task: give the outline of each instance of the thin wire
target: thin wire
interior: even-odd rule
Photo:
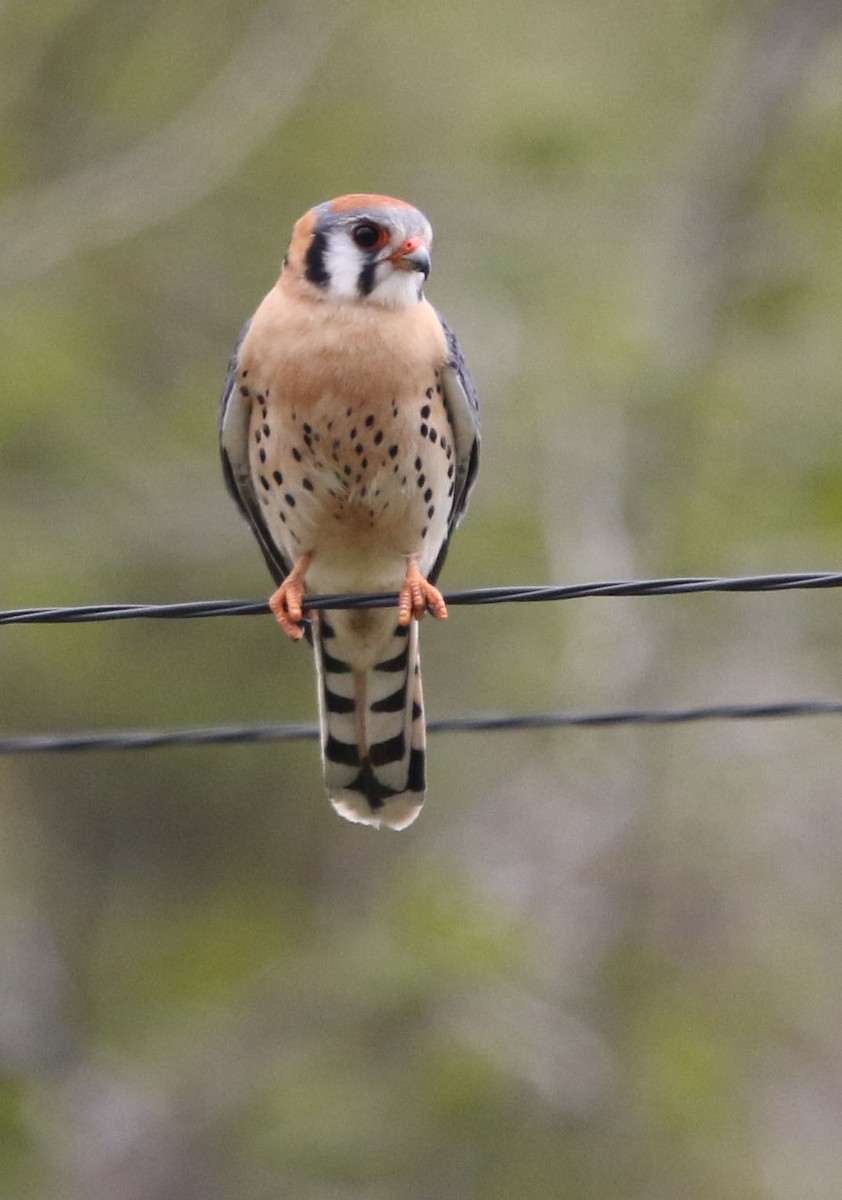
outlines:
[[[639,597],[717,592],[766,592],[802,589],[842,588],[842,572],[800,572],[738,577],[693,577],[603,582],[558,586],[553,585],[493,587],[456,591],[444,594],[446,603],[451,606],[551,601],[595,597]],[[267,601],[221,600],[184,602],[171,604],[106,604],[66,607],[30,608],[0,611],[0,624],[83,622],[143,618],[170,619],[262,615],[269,612]],[[304,607],[313,610],[396,606],[398,596],[393,593],[343,594],[305,597]]]
[[[445,718],[429,722],[428,728],[431,733],[494,732],[547,729],[565,727],[599,727],[629,725],[663,725],[717,720],[776,719],[842,714],[842,701],[805,701],[742,705],[703,706],[677,710],[633,710],[582,714],[542,713],[518,715],[493,715]],[[318,726],[307,724],[282,725],[236,725],[208,728],[173,730],[133,730],[9,736],[0,738],[0,755],[32,753],[103,750],[136,750],[177,746],[194,746],[220,744],[247,744],[315,740],[319,734]]]
[[[611,581],[578,585],[494,587],[451,592],[444,596],[450,606],[551,601],[591,597],[638,597],[716,592],[766,592],[799,589],[833,588],[842,586],[842,573],[806,572],[738,577],[692,577],[629,581]],[[567,727],[599,727],[635,724],[658,725],[716,720],[788,718],[842,713],[842,701],[809,701],[751,705],[725,705],[661,711],[627,711],[579,714],[553,713],[449,718],[428,723],[431,732],[499,731]],[[293,725],[226,726],[200,729],[107,731],[64,734],[35,734],[0,737],[0,754],[103,750],[144,749],[171,746],[275,742],[318,738],[317,726]],[[143,618],[171,619],[268,614],[267,601],[225,600],[184,602],[171,604],[105,604],[69,607],[31,608],[0,611],[0,624],[83,622]],[[305,597],[304,605],[307,610],[395,606],[396,593],[370,593]]]

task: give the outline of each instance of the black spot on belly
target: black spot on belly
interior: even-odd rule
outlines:
[[[428,518],[432,519],[433,515],[434,515],[435,509],[434,505],[430,505],[427,511]]]
[[[399,446],[394,444],[389,447],[388,452],[389,456],[394,459],[397,455],[399,451]]]
[[[421,417],[426,420],[430,417],[431,411],[430,405],[424,405],[421,409]],[[430,389],[428,394],[432,394]]]
[[[379,445],[383,440],[384,435],[381,429],[375,435],[373,440],[375,445]]]
[[[265,476],[261,475],[260,478],[260,482],[263,488],[268,491],[270,489],[270,485],[268,480]]]
[[[282,485],[283,481],[283,477],[280,471],[274,470],[272,476],[275,482],[278,486]]]
[[[431,387],[427,388],[425,394],[428,399],[431,399],[434,393],[433,392],[433,388]]]
[[[422,461],[420,457],[421,456],[417,456],[415,460],[414,466],[416,471],[420,471],[422,467]]]
[[[262,447],[259,451],[259,458],[261,463],[266,463],[266,451]]]
[[[362,455],[363,453],[364,447],[362,443],[357,443],[354,448],[356,455]]]
[[[448,466],[447,475],[448,478],[452,478],[454,473],[454,468],[452,463]]]
[[[291,493],[287,493],[284,495],[284,499],[288,506],[295,507],[295,497]]]
[[[260,443],[262,439],[262,435],[260,431],[256,429],[255,434],[255,439],[256,443]]]
[[[429,439],[431,443],[435,444],[437,440],[437,433],[435,428],[431,428],[429,434]]]
[[[370,414],[365,418],[365,425],[370,428],[374,425],[375,419],[374,415]]]
[[[310,424],[306,422],[304,422],[302,427],[306,435],[312,434],[312,428]]]
[[[302,485],[306,491],[307,490],[311,492],[314,490],[314,486],[312,482],[308,477],[304,477],[302,481]]]
[[[250,393],[250,389],[246,386],[240,386],[240,392],[243,396],[247,397]]]
[[[429,431],[427,423],[422,423],[420,427],[420,432],[422,437],[427,437]]]
[[[300,463],[302,461],[302,457],[301,453],[295,446],[292,450],[292,454],[295,461]]]
[[[424,493],[424,499],[428,504],[432,497],[433,493],[431,488],[427,488],[427,489]]]
[[[270,433],[270,428],[268,424],[264,424],[262,428],[262,433],[263,431],[264,436],[269,437]]]

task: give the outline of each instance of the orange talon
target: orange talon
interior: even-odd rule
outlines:
[[[285,634],[293,640],[299,640],[303,635],[302,621],[303,615],[302,603],[305,593],[305,576],[311,561],[311,555],[305,555],[296,561],[292,570],[268,601],[271,610]]]
[[[447,619],[447,610],[443,597],[439,590],[420,573],[414,556],[410,556],[404,582],[399,592],[398,607],[398,621],[401,626],[407,626],[413,616],[418,620],[422,619],[428,609],[436,619]]]

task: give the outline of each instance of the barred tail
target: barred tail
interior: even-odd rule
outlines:
[[[333,614],[322,613],[314,624],[324,776],[330,798],[338,813],[352,822],[403,829],[416,819],[423,803],[425,787],[425,747],[426,737],[418,645],[418,623],[412,620],[408,627],[396,626],[378,653],[375,667],[358,671],[342,656],[342,644],[332,624]]]

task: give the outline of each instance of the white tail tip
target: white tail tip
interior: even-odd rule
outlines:
[[[398,831],[406,828],[416,820],[423,805],[423,793],[405,792],[386,799],[381,808],[372,809],[362,794],[352,790],[343,789],[330,796],[331,803],[338,814],[350,822],[368,825],[377,828],[384,826]]]

